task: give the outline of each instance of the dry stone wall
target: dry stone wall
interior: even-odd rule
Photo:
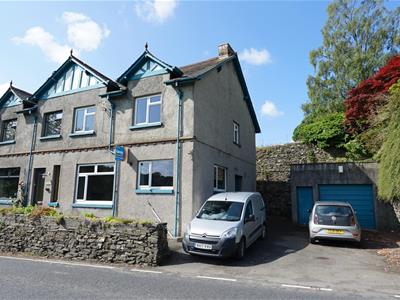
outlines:
[[[330,162],[336,161],[337,157],[341,157],[341,153],[331,153],[320,149],[316,147],[298,143],[288,143],[290,144],[277,145],[265,147],[261,147],[257,149],[257,189],[263,196],[267,203],[267,208],[268,214],[287,217],[291,217],[290,181],[290,165],[294,164]]]
[[[0,215],[0,252],[23,252],[41,256],[79,260],[92,260],[102,262],[116,262],[154,266],[158,265],[169,253],[166,224],[138,224],[108,223],[103,221],[66,217],[59,226],[55,218],[49,217],[32,218],[24,215]]]

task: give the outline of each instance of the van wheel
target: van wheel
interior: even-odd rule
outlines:
[[[244,238],[242,238],[238,246],[235,257],[240,260],[241,258],[242,260],[245,254],[245,242]]]
[[[266,238],[267,232],[266,226],[264,223],[262,226],[262,231],[260,236],[260,240],[264,240]]]
[[[313,238],[309,238],[310,245],[311,244],[316,244],[316,240]]]

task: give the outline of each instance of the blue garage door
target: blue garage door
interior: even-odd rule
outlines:
[[[344,201],[350,203],[356,212],[357,218],[362,228],[367,229],[376,229],[375,219],[375,215],[373,195],[373,190],[372,185],[319,185],[319,201]]]
[[[310,216],[309,210],[312,209],[313,205],[313,191],[312,187],[297,187],[297,203],[298,219],[298,223],[304,225],[308,224],[309,220],[309,214]]]

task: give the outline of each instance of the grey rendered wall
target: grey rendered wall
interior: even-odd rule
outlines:
[[[113,101],[116,105],[115,130],[115,143],[130,143],[150,141],[158,141],[172,139],[176,139],[177,132],[176,128],[177,120],[177,95],[175,89],[170,86],[166,86],[163,82],[169,79],[169,75],[159,75],[128,82],[128,94]],[[161,94],[162,101],[161,126],[151,128],[130,130],[129,126],[133,125],[135,97],[136,98],[155,94]],[[184,88],[183,127],[183,136],[189,137],[193,137],[193,95],[190,87]]]
[[[378,200],[376,190],[377,176],[378,172],[376,163],[322,163],[318,164],[307,164],[291,165],[291,188],[292,210],[292,218],[294,222],[297,222],[297,204],[296,187],[301,186],[309,186],[313,187],[313,197],[314,201],[319,201],[319,192],[318,185],[323,184],[372,184],[373,186],[376,224],[377,224],[377,229],[382,230],[393,228],[395,221],[395,219],[391,217],[393,214],[393,207]],[[343,165],[343,173],[338,173],[338,167]]]
[[[194,215],[207,198],[213,195],[214,165],[219,165],[227,168],[227,191],[234,191],[235,186],[234,179],[236,174],[243,177],[242,187],[243,191],[255,191],[256,185],[255,148],[255,131],[245,102],[243,98],[243,93],[236,75],[232,62],[222,65],[221,71],[213,70],[194,84],[194,97],[195,101],[194,112],[194,129],[195,139],[193,153],[193,169],[194,175],[193,180],[193,207],[192,211]],[[233,144],[233,121],[240,123],[240,146]]]

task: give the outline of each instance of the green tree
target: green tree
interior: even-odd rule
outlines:
[[[323,37],[323,42],[322,46],[310,52],[310,61],[315,70],[315,76],[309,76],[307,81],[309,102],[303,105],[302,108],[306,115],[317,114],[324,112],[333,112],[344,111],[343,102],[351,88],[360,82],[370,77],[380,67],[384,65],[388,57],[399,51],[400,41],[400,7],[392,11],[385,8],[382,0],[337,0],[328,5],[328,19],[322,31]]]

